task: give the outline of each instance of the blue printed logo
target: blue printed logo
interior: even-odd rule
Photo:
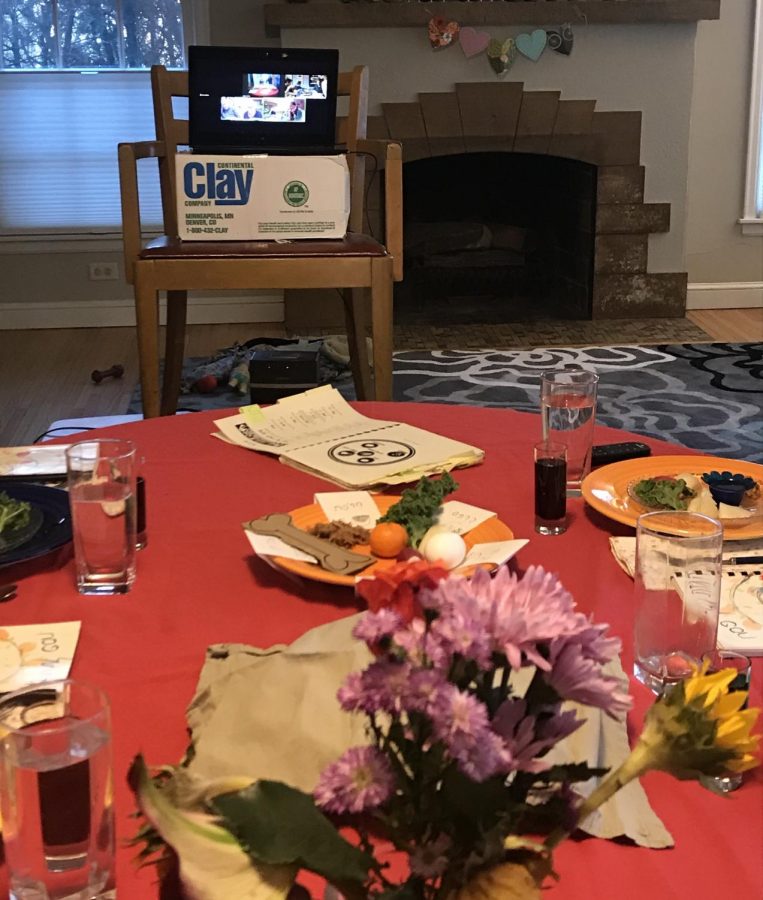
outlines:
[[[183,175],[184,194],[190,199],[211,199],[214,206],[244,205],[249,201],[254,173],[253,169],[237,169],[217,168],[214,162],[203,163],[196,161],[185,164]]]

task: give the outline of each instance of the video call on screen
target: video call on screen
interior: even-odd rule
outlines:
[[[220,120],[232,122],[285,123],[307,123],[312,103],[327,100],[327,76],[320,74],[272,73],[248,73],[243,76],[242,93],[236,96],[220,96]]]

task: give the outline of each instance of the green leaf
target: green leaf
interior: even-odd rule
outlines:
[[[272,866],[254,863],[244,851],[232,833],[219,825],[214,817],[204,813],[185,810],[177,807],[166,782],[160,783],[151,778],[142,756],[137,756],[134,761],[129,776],[129,781],[135,792],[141,811],[153,828],[178,855],[180,877],[186,896],[193,900],[285,900],[296,875],[294,866]]]
[[[252,858],[261,863],[274,864],[295,864],[321,875],[333,883],[350,882],[364,882],[374,861],[370,856],[344,840],[325,816],[317,809],[311,796],[280,782],[261,780],[239,792],[218,796],[212,803],[213,808],[223,816],[227,827],[233,832]]]

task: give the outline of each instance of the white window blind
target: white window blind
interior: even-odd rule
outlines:
[[[148,71],[118,72],[100,71],[93,75],[76,72],[0,72],[0,234],[35,234],[115,232],[121,230],[117,152],[119,141],[151,140],[155,137],[149,75]],[[144,223],[157,225],[162,221],[156,162],[150,159],[139,164],[141,210]]]

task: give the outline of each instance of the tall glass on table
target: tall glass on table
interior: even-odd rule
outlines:
[[[74,444],[66,450],[68,483],[72,518],[77,589],[84,594],[120,594],[129,591],[135,577],[136,531],[136,447],[131,441],[119,439],[97,439]]]
[[[542,435],[544,440],[564,444],[567,449],[567,496],[580,496],[582,480],[590,473],[598,378],[596,373],[578,366],[570,366],[557,371],[550,371],[542,374],[540,395],[542,423]]]
[[[9,875],[11,900],[90,900],[114,897],[114,827],[110,713],[108,699],[99,688],[82,682],[67,680],[38,685],[0,697],[0,795],[5,853]]]
[[[716,519],[690,512],[666,510],[644,514],[638,518],[635,575],[635,650],[634,675],[656,693],[688,676],[705,655],[715,651],[720,602],[723,528]]]

